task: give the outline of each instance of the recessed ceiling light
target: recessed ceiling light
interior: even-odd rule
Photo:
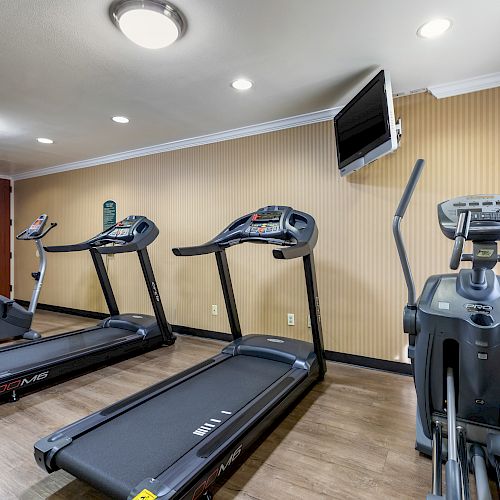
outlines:
[[[36,138],[37,142],[44,144],[53,144],[54,142],[53,140],[48,138],[44,138],[40,137],[41,138]]]
[[[417,31],[417,35],[423,38],[435,38],[441,35],[447,31],[451,26],[451,20],[443,18],[441,19],[435,19],[428,22],[422,25]]]
[[[162,0],[115,0],[110,7],[110,14],[112,19],[125,36],[138,45],[150,49],[160,49],[172,44],[182,35],[185,29],[185,24],[179,11],[171,5]]]
[[[114,122],[122,124],[126,124],[129,123],[129,118],[128,118],[124,116],[113,116],[112,119]]]
[[[250,89],[253,85],[253,82],[247,79],[241,78],[240,79],[234,80],[231,84],[232,87],[237,90],[246,90]]]

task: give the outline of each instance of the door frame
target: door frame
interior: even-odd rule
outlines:
[[[10,258],[10,298],[14,298],[14,182],[12,178],[8,176],[0,175],[0,180],[8,180],[10,187],[10,227],[9,236]]]

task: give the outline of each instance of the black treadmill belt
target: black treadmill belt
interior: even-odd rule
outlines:
[[[200,374],[94,429],[78,438],[70,445],[61,449],[55,457],[56,465],[93,485],[107,494],[120,498],[127,498],[131,489],[144,479],[157,476],[206,437],[201,427],[206,423],[217,426],[224,422],[291,369],[291,365],[270,360],[240,355],[228,359]]]
[[[111,343],[123,338],[138,335],[133,332],[117,328],[103,328],[97,327],[90,330],[84,331],[70,335],[56,336],[36,343],[28,344],[23,344],[22,347],[11,349],[13,350],[0,351],[0,374],[7,372],[18,372],[24,368],[43,365],[62,356],[66,356],[84,350],[95,347],[103,343]]]

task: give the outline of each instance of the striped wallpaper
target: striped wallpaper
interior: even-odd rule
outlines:
[[[119,218],[131,214],[143,214],[154,220],[162,231],[150,251],[167,315],[172,323],[219,331],[229,331],[214,256],[175,258],[169,248],[205,242],[237,216],[267,204],[285,204],[310,213],[316,218],[320,233],[316,253],[316,261],[326,349],[391,360],[406,361],[406,338],[400,325],[406,291],[391,233],[392,216],[416,157],[423,157],[428,163],[403,226],[418,291],[429,274],[447,272],[452,243],[441,235],[436,218],[436,203],[457,195],[500,191],[500,88],[439,100],[425,93],[396,99],[396,116],[402,116],[404,136],[399,151],[348,177],[341,179],[337,173],[331,122],[326,122],[250,137],[149,156],[85,169],[15,182],[15,230],[19,231],[43,211],[60,224],[47,238],[46,244],[69,243],[87,238],[102,229],[101,203],[109,198],[117,201]],[[227,251],[244,332],[266,332],[309,339],[305,285],[300,261],[275,261],[268,246],[242,245]],[[88,310],[106,310],[88,254],[51,254],[41,302]],[[122,311],[149,312],[150,308],[135,255],[107,257],[107,264]],[[37,266],[32,244],[16,242],[16,298],[29,299],[32,284],[28,273]],[[296,326],[287,326],[287,312],[295,312]],[[211,316],[211,304],[219,305],[219,316]]]

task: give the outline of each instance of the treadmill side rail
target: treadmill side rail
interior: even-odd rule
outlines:
[[[59,468],[52,468],[52,458],[62,448],[71,444],[73,440],[69,437],[59,433],[53,436],[49,439],[45,439],[38,442],[34,450],[34,454],[35,460],[40,467],[50,473],[55,471]]]

